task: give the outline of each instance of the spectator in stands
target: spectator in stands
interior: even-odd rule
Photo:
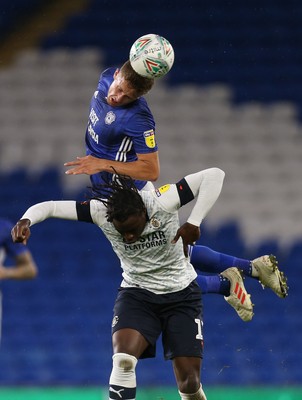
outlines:
[[[8,219],[0,218],[0,280],[13,279],[19,280],[36,278],[37,272],[37,267],[29,249],[26,245],[19,243],[15,243],[12,241],[11,232],[13,225]],[[1,326],[2,304],[2,297],[0,291],[0,341],[1,339]],[[4,263],[7,257],[13,261],[14,265],[4,266]]]
[[[143,95],[152,89],[155,80],[140,76],[133,70],[128,60],[121,68],[109,68],[101,74],[97,89],[92,97],[86,134],[86,157],[79,157],[73,161],[65,163],[65,166],[74,167],[65,172],[69,174],[89,174],[93,185],[103,183],[115,178],[113,171],[131,176],[139,190],[153,188],[152,182],[158,178],[160,169],[159,164],[158,149],[155,138],[155,124],[153,116]],[[241,274],[223,275],[219,273],[233,266],[238,267],[244,275],[260,280],[261,284],[270,288],[281,298],[286,297],[287,293],[287,284],[283,273],[278,270],[276,257],[265,255],[254,260],[247,260],[214,251],[206,246],[192,246],[200,235],[197,231],[195,237],[187,237],[185,227],[179,231],[184,243],[185,255],[190,255],[193,266],[203,272],[216,273],[215,277],[199,274],[197,280],[203,293],[216,293],[224,295],[226,300],[236,311],[240,317],[246,314],[242,309],[241,299],[235,291],[236,286],[244,287]]]

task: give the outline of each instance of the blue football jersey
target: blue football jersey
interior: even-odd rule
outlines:
[[[139,98],[133,102],[125,106],[113,107],[108,104],[106,100],[108,90],[113,80],[115,68],[109,68],[101,74],[97,89],[94,94],[91,101],[85,139],[86,143],[86,154],[105,159],[126,162],[137,161],[137,154],[142,154],[151,153],[157,151],[157,145],[155,139],[155,122],[152,114],[144,97]],[[91,176],[91,180],[94,185],[100,184],[114,179],[114,175],[107,172],[101,172]],[[146,181],[134,181],[139,189],[144,188]]]

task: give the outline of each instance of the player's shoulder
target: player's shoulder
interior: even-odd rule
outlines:
[[[128,113],[126,113],[128,118],[128,120],[131,125],[131,126],[138,127],[145,126],[144,130],[154,129],[155,125],[155,123],[153,115],[144,97],[141,97],[128,105]],[[141,128],[140,131],[142,130]]]
[[[155,189],[155,188],[151,190],[142,190],[140,193],[142,197],[144,203],[147,209],[159,209],[163,208],[162,199],[162,195],[159,189]]]
[[[146,112],[152,114],[147,101],[145,97],[142,96],[137,99],[137,100],[132,103],[132,107],[137,109],[137,111]]]
[[[100,79],[102,78],[106,79],[110,78],[113,79],[114,72],[115,72],[117,68],[115,67],[110,67],[102,71],[101,76],[100,74]]]
[[[88,201],[82,202],[82,207],[89,207],[90,217],[92,218],[92,222],[98,225],[98,226],[102,226],[107,220],[106,218],[107,210],[106,206],[104,204],[100,199],[96,198],[92,199]]]
[[[107,92],[109,87],[111,84],[114,78],[114,73],[116,69],[117,68],[111,67],[106,69],[100,74],[98,86],[98,90],[104,90]]]

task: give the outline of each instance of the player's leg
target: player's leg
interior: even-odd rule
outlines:
[[[166,295],[164,301],[168,302],[169,307],[164,306],[161,313],[162,325],[163,326],[162,339],[165,358],[172,360],[174,373],[181,399],[188,399],[205,400],[206,398],[201,388],[200,380],[201,362],[203,355],[203,328],[201,294],[200,288],[194,280],[187,288],[174,294]]]
[[[246,322],[251,320],[254,314],[253,311],[253,305],[251,301],[251,296],[246,291],[241,273],[236,267],[231,267],[219,274],[208,276],[199,274],[196,279],[196,280],[200,287],[203,294],[211,293],[223,295],[225,300],[233,307],[241,319]]]
[[[155,344],[160,334],[161,330],[160,322],[154,313],[151,307],[152,303],[150,300],[151,292],[133,288],[129,289],[124,288],[120,288],[114,307],[114,314],[112,326],[113,364],[109,382],[109,400],[132,400],[136,398],[136,367],[137,361],[144,352],[144,357],[154,356],[155,352]]]
[[[140,356],[149,345],[145,338],[137,331],[132,329],[122,329],[115,332],[112,337],[113,349],[114,354],[112,358],[114,360],[109,382],[109,400],[115,400],[119,399],[128,400],[136,399],[136,372],[135,372],[137,361]]]
[[[197,357],[175,357],[173,360],[173,368],[180,396],[182,400],[206,400],[206,396],[203,391],[202,386],[200,382],[201,362],[201,358]]]
[[[195,269],[197,269],[203,272],[214,273],[221,273],[226,269],[232,267],[237,267],[241,271],[243,275],[251,278],[258,279],[261,284],[272,289],[278,296],[283,298],[287,296],[288,287],[286,282],[286,278],[283,273],[278,268],[276,257],[265,255],[252,260],[244,259],[215,251],[210,248],[205,246],[198,245],[189,248],[190,260]],[[214,279],[213,281],[209,280],[208,283],[208,293],[216,293],[218,281]]]
[[[250,260],[240,258],[230,255],[216,251],[206,246],[198,245],[189,247],[190,260],[195,269],[197,269],[203,272],[212,273],[220,273],[228,268],[232,267],[236,267],[243,271],[244,275],[248,276],[252,276],[252,266]]]
[[[235,265],[243,271],[249,276],[252,272],[252,267],[250,261],[215,251],[208,247],[198,245],[190,248],[191,262],[194,267],[208,273],[215,273],[215,275],[208,275],[198,274],[196,279],[202,291],[202,294],[208,294],[210,293],[223,295],[225,299],[235,310],[241,319],[245,321],[250,321],[253,316],[253,306],[250,297],[245,288],[241,273],[239,273],[238,269],[233,267]]]

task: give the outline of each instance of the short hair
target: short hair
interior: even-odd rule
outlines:
[[[108,222],[116,221],[123,222],[133,215],[137,215],[146,210],[146,208],[142,198],[138,191],[132,178],[128,176],[117,174],[115,179],[108,183],[95,186],[91,189],[94,195],[93,198],[102,202],[107,207],[106,217]]]
[[[154,78],[150,78],[144,77],[136,73],[134,69],[133,69],[129,60],[128,60],[121,66],[120,70],[125,80],[129,82],[132,88],[137,92],[138,96],[139,97],[145,94],[150,91],[154,84]]]

